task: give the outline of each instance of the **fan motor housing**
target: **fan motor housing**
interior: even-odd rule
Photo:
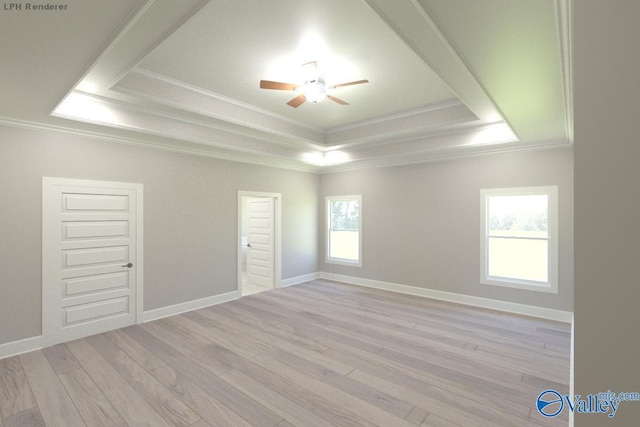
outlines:
[[[319,102],[326,98],[327,94],[327,88],[326,83],[324,79],[319,77],[315,80],[307,81],[303,86],[303,92],[306,99],[314,104]]]

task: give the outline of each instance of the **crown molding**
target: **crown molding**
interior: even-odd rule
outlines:
[[[104,59],[108,56],[130,28],[133,26],[155,1],[156,0],[140,0],[138,6],[134,8],[122,25],[116,28],[103,49],[99,49],[97,55],[90,65],[76,81],[76,84],[71,88],[54,108],[54,110],[72,93],[82,81],[86,80],[89,75],[94,71],[99,64],[104,62]]]
[[[573,131],[573,76],[572,33],[572,0],[555,0],[556,21],[557,29],[559,35],[558,42],[558,47],[561,57],[562,64],[563,94],[566,131],[569,141],[573,141],[574,136]]]
[[[121,110],[136,114],[143,114],[159,118],[165,121],[174,121],[197,127],[207,128],[212,130],[245,137],[254,140],[272,144],[296,150],[323,150],[324,146],[296,141],[293,137],[287,138],[278,133],[258,130],[240,125],[236,125],[226,120],[218,119],[211,119],[211,117],[171,107],[165,108],[158,108],[131,102],[112,97],[107,97],[76,91],[77,95],[93,99],[115,110]],[[112,127],[121,127],[115,123],[85,119],[81,121]],[[62,114],[55,111],[50,116],[65,118],[71,120],[79,120],[75,116]],[[145,127],[134,126],[124,128],[145,131]],[[205,142],[205,144],[211,145],[213,143]]]
[[[290,144],[271,138],[267,138],[262,134],[251,134],[246,132],[229,130],[228,127],[212,125],[211,121],[202,121],[195,117],[187,117],[160,111],[154,108],[147,108],[111,98],[107,98],[81,93],[74,94],[82,99],[82,108],[63,106],[51,116],[104,126],[111,128],[135,131],[147,134],[206,145],[234,151],[251,153],[255,152],[271,156],[279,156],[284,158],[299,159],[309,150],[294,144]],[[94,110],[105,112],[104,117],[95,118]],[[74,99],[68,98],[70,102]]]
[[[156,0],[147,0],[142,2],[141,6],[135,10],[131,18],[126,20],[122,27],[116,30],[116,34],[106,48],[102,51],[100,55],[88,70],[83,77],[83,79],[89,75],[115,49],[117,45],[121,43],[126,34],[133,28],[154,4]],[[109,88],[118,79],[118,75],[109,82],[105,83],[105,88]],[[125,68],[119,75],[124,75],[127,71]],[[152,50],[148,50],[147,53]]]
[[[140,0],[138,6],[134,8],[122,25],[117,27],[103,49],[99,49],[99,53],[83,74],[76,80],[76,84],[68,90],[64,97],[55,105],[53,112],[73,93],[78,90],[85,91],[90,87],[93,94],[100,95],[106,95],[110,88],[157,47],[161,42],[167,38],[211,0],[184,0],[180,2],[174,2],[170,0]],[[161,25],[154,25],[155,32],[143,31],[136,28],[141,21],[148,18],[152,11],[162,19],[153,19]],[[174,9],[178,9],[183,12],[176,18]]]
[[[153,71],[140,67],[141,61],[211,0],[137,0],[130,9],[122,8],[122,14],[128,18],[116,28],[88,68],[58,106],[74,95],[85,96],[117,113],[114,119],[55,113],[41,119],[43,123],[26,122],[0,117],[0,124],[80,135],[109,141],[241,162],[316,173],[426,162],[539,147],[548,147],[567,142],[544,142],[477,144],[473,142],[473,135],[480,132],[484,126],[505,122],[501,111],[470,67],[449,41],[442,25],[426,0],[401,0],[391,3],[385,0],[363,0],[449,87],[459,99],[424,106],[416,109],[328,128],[314,127]],[[569,145],[573,140],[573,115],[571,41],[571,0],[554,0],[557,31],[557,46],[562,57],[564,119]],[[321,155],[343,149],[352,160],[348,163],[321,167],[304,163],[305,154]],[[56,118],[78,120],[82,123],[59,126]],[[558,119],[556,134],[564,135]],[[97,84],[97,89],[89,91],[87,83]],[[85,130],[91,125],[102,126],[97,130]]]
[[[160,81],[166,84],[184,89],[188,91],[196,93],[233,105],[279,120],[316,133],[326,133],[323,129],[303,123],[250,104],[245,103],[233,98],[228,97],[212,91],[190,84],[180,80],[139,67],[131,70],[131,74],[136,74]],[[113,88],[113,90],[118,90],[118,88]]]
[[[143,50],[137,52],[137,57],[124,69],[109,82],[105,86],[108,90],[117,83],[124,76],[141,62],[166,39],[181,27],[186,22],[206,5],[211,1],[209,0],[181,0],[181,6],[170,0],[149,0],[149,6],[158,4],[156,13],[162,16],[177,16],[168,10],[170,7],[186,7],[186,11],[177,19],[172,19],[171,23],[158,35],[156,35],[152,43],[145,46]],[[123,36],[137,24],[139,20],[145,19],[148,8],[141,13],[138,14],[123,33]],[[126,45],[125,41],[120,45]],[[190,2],[194,6],[189,6]]]
[[[202,121],[164,113],[158,113],[155,108],[146,110],[122,101],[82,94],[77,95],[86,97],[92,104],[85,105],[76,115],[75,111],[53,113],[54,117],[71,119],[98,125],[105,125],[111,128],[139,132],[143,134],[215,147],[226,152],[236,151],[235,160],[243,161],[245,157],[249,159],[264,156],[271,158],[278,158],[291,162],[299,162],[304,164],[305,156],[312,153],[299,147],[292,147],[285,144],[274,144],[258,135],[246,135],[213,126],[207,121]],[[412,162],[416,159],[429,160],[431,153],[438,153],[442,150],[457,148],[473,152],[487,148],[493,141],[486,141],[482,133],[489,125],[460,127],[456,132],[444,130],[429,138],[422,135],[404,139],[402,143],[388,135],[386,140],[378,144],[360,145],[358,150],[346,153],[352,163],[364,165],[371,164],[375,166],[389,158]],[[89,111],[96,106],[101,110],[105,109],[115,118],[110,124],[107,119],[101,121],[94,119],[92,115],[84,116],[85,110]]]
[[[393,121],[425,114],[440,110],[458,106],[463,104],[460,100],[456,99],[436,104],[432,104],[411,110],[401,112],[384,116],[368,119],[351,123],[344,125],[328,128],[325,132],[329,135],[362,127]]]
[[[498,117],[493,106],[472,75],[423,9],[417,2],[410,2],[410,18],[417,18],[423,35],[428,33],[448,62],[456,64],[453,72],[469,93],[475,94],[471,103],[457,100],[437,105],[430,105],[411,111],[328,129],[318,129],[184,82],[140,67],[140,62],[161,43],[203,7],[210,0],[191,0],[178,7],[169,0],[148,0],[138,7],[76,86],[76,91],[82,91],[85,81],[97,84],[99,89],[86,91],[117,104],[118,95],[130,97],[136,108],[128,110],[172,120],[198,128],[207,128],[289,148],[324,152],[367,145],[371,146],[409,139],[427,139],[436,132],[462,126],[468,122],[487,122],[487,117]],[[150,21],[159,18],[161,9],[166,9],[161,25],[153,26],[153,31],[141,33]],[[180,138],[169,130],[162,132],[134,125],[125,127]],[[474,114],[466,105],[483,103],[483,115]],[[410,39],[413,34],[406,38],[427,64],[433,64],[423,53],[422,46],[415,47]],[[218,145],[217,139],[213,138],[195,142]],[[198,131],[185,129],[187,135]],[[155,104],[157,108],[151,108],[149,104]],[[74,91],[67,93],[66,100]],[[110,126],[120,127],[116,122]],[[189,142],[195,139],[186,137]],[[368,0],[373,3],[380,0]]]
[[[194,143],[187,145],[179,145],[174,141],[146,140],[142,138],[136,138],[110,134],[83,129],[14,119],[0,116],[0,125],[3,126],[38,131],[46,131],[59,133],[101,141],[142,147],[170,152],[206,157],[235,162],[251,164],[309,173],[318,173],[321,168],[313,165],[307,164],[302,161],[272,156],[223,150],[215,147]]]
[[[410,0],[424,20],[436,34],[439,41],[450,55],[454,63],[459,64],[459,68],[458,73],[461,78],[458,83],[449,83],[446,77],[451,77],[451,73],[445,70],[441,73],[432,62],[427,62],[447,84],[453,84],[452,91],[458,95],[461,100],[466,100],[469,105],[484,104],[486,117],[479,110],[473,109],[480,118],[490,118],[492,122],[499,120],[507,124],[511,128],[518,139],[520,138],[507,117],[477,76],[473,73],[465,60],[451,44],[445,35],[442,30],[443,26],[438,20],[436,15],[425,0]],[[470,87],[462,89],[465,85]]]
[[[339,149],[355,149],[366,157],[386,146],[390,149],[399,150],[401,145],[423,145],[430,150],[435,138],[444,135],[449,136],[463,133],[479,132],[486,124],[476,121],[472,122],[468,119],[476,119],[462,103],[454,102],[422,109],[397,115],[387,120],[381,119],[379,128],[370,121],[360,127],[354,127],[355,132],[366,127],[364,136],[349,143],[328,147],[307,144],[284,138],[280,139],[276,133],[264,132],[178,109],[168,109],[128,102],[112,97],[104,97],[79,92],[75,94],[113,113],[110,115],[121,119],[101,120],[82,115],[88,108],[81,108],[78,114],[72,111],[59,111],[52,114],[53,116],[121,129],[135,130],[143,133],[217,147],[251,154],[256,152],[271,156],[287,157],[294,161],[303,161],[308,151],[323,152]],[[393,121],[394,127],[387,130],[385,124]],[[461,142],[446,142],[452,146]],[[367,138],[367,133],[371,133],[375,136]],[[468,140],[460,140],[464,144],[469,144]]]
[[[230,161],[309,173],[326,174],[366,169],[427,163],[520,151],[530,151],[569,148],[573,146],[572,142],[566,141],[545,141],[533,143],[525,143],[517,142],[469,147],[468,146],[439,148],[420,152],[404,153],[357,160],[347,163],[329,166],[318,166],[305,163],[300,160],[285,159],[245,152],[226,151],[212,146],[205,146],[195,143],[191,146],[178,146],[175,141],[148,140],[109,134],[83,129],[13,119],[5,117],[0,117],[0,125],[5,126],[40,131],[48,131],[108,142],[130,145],[176,153],[206,157]]]
[[[189,84],[171,78],[147,71],[141,72],[138,68],[121,80],[113,89],[117,92],[131,95],[152,101],[164,106],[190,112],[220,122],[219,127],[231,131],[234,126],[257,131],[267,135],[276,135],[282,137],[290,145],[310,149],[321,150],[324,146],[324,135],[322,131],[296,122],[288,119],[284,120],[273,114],[228,98]]]
[[[349,148],[361,144],[378,144],[391,143],[410,134],[412,138],[426,138],[436,132],[458,127],[470,122],[477,122],[477,117],[461,102],[456,100],[368,120],[330,129],[326,133],[321,129],[310,127],[277,115],[169,77],[142,69],[135,69],[112,89],[118,92],[146,99],[164,106],[194,113],[202,117],[217,121],[214,127],[218,129],[260,138],[293,147],[321,151]],[[248,133],[245,129],[251,129],[263,134]],[[270,136],[280,136],[282,140]],[[173,118],[182,116],[173,114]]]
[[[358,126],[346,127],[327,136],[327,146],[333,149],[351,148],[365,144],[369,147],[374,145],[387,144],[392,144],[399,140],[427,138],[436,133],[449,131],[459,127],[482,124],[474,114],[460,102],[451,102],[436,108],[429,108],[410,111],[387,119],[383,117],[374,120],[370,120]]]
[[[317,172],[323,174],[327,174],[375,168],[391,167],[429,163],[491,155],[515,152],[571,148],[573,144],[564,140],[562,141],[543,141],[531,143],[512,142],[508,143],[486,145],[475,147],[449,147],[430,150],[425,150],[421,152],[394,154],[368,159],[358,160],[347,163],[324,167]]]
[[[504,117],[479,81],[448,41],[433,18],[433,13],[429,11],[423,0],[406,0],[391,2],[384,0],[362,0],[399,35],[404,41],[449,87],[458,98],[482,121],[489,122],[504,121]]]

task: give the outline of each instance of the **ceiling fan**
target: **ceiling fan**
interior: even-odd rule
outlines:
[[[306,77],[304,84],[300,85],[296,84],[264,80],[260,80],[260,89],[280,90],[295,91],[301,88],[302,93],[290,100],[287,105],[296,108],[303,104],[306,100],[315,104],[327,98],[341,105],[350,105],[347,102],[328,93],[328,91],[336,88],[367,83],[369,80],[360,80],[347,82],[328,86],[324,77],[318,71],[317,61],[314,61],[303,64],[303,68]]]

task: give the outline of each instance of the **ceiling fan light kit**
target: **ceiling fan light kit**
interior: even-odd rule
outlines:
[[[303,86],[303,93],[307,101],[311,102],[315,104],[323,100],[327,97],[327,87],[325,81],[321,77],[316,80],[306,82]]]
[[[337,88],[368,83],[368,80],[360,80],[342,83],[331,86],[327,86],[325,78],[319,73],[317,61],[313,61],[303,64],[302,66],[305,77],[305,82],[301,85],[291,83],[263,80],[260,81],[260,88],[274,90],[289,90],[296,91],[302,88],[302,93],[289,101],[286,104],[296,109],[306,101],[316,104],[327,98],[341,105],[349,105],[349,103],[330,94],[329,91]]]

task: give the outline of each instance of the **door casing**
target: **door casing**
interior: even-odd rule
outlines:
[[[144,282],[143,220],[144,216],[143,201],[143,185],[134,183],[43,177],[42,198],[42,231],[43,235],[42,242],[42,332],[43,346],[49,346],[57,344],[66,340],[49,321],[55,317],[51,295],[51,291],[48,287],[51,280],[51,258],[59,255],[51,253],[53,239],[59,238],[58,223],[52,220],[53,209],[59,209],[56,205],[58,201],[52,197],[60,190],[78,188],[93,190],[107,189],[128,190],[132,191],[136,206],[135,215],[136,226],[135,239],[136,244],[135,293],[135,324],[142,323],[143,306]]]
[[[251,191],[238,191],[238,219],[237,242],[237,289],[242,296],[242,216],[243,204],[242,202],[244,197],[257,198],[272,198],[274,201],[274,264],[273,268],[274,272],[274,287],[278,289],[281,285],[281,202],[282,194],[278,193]]]

